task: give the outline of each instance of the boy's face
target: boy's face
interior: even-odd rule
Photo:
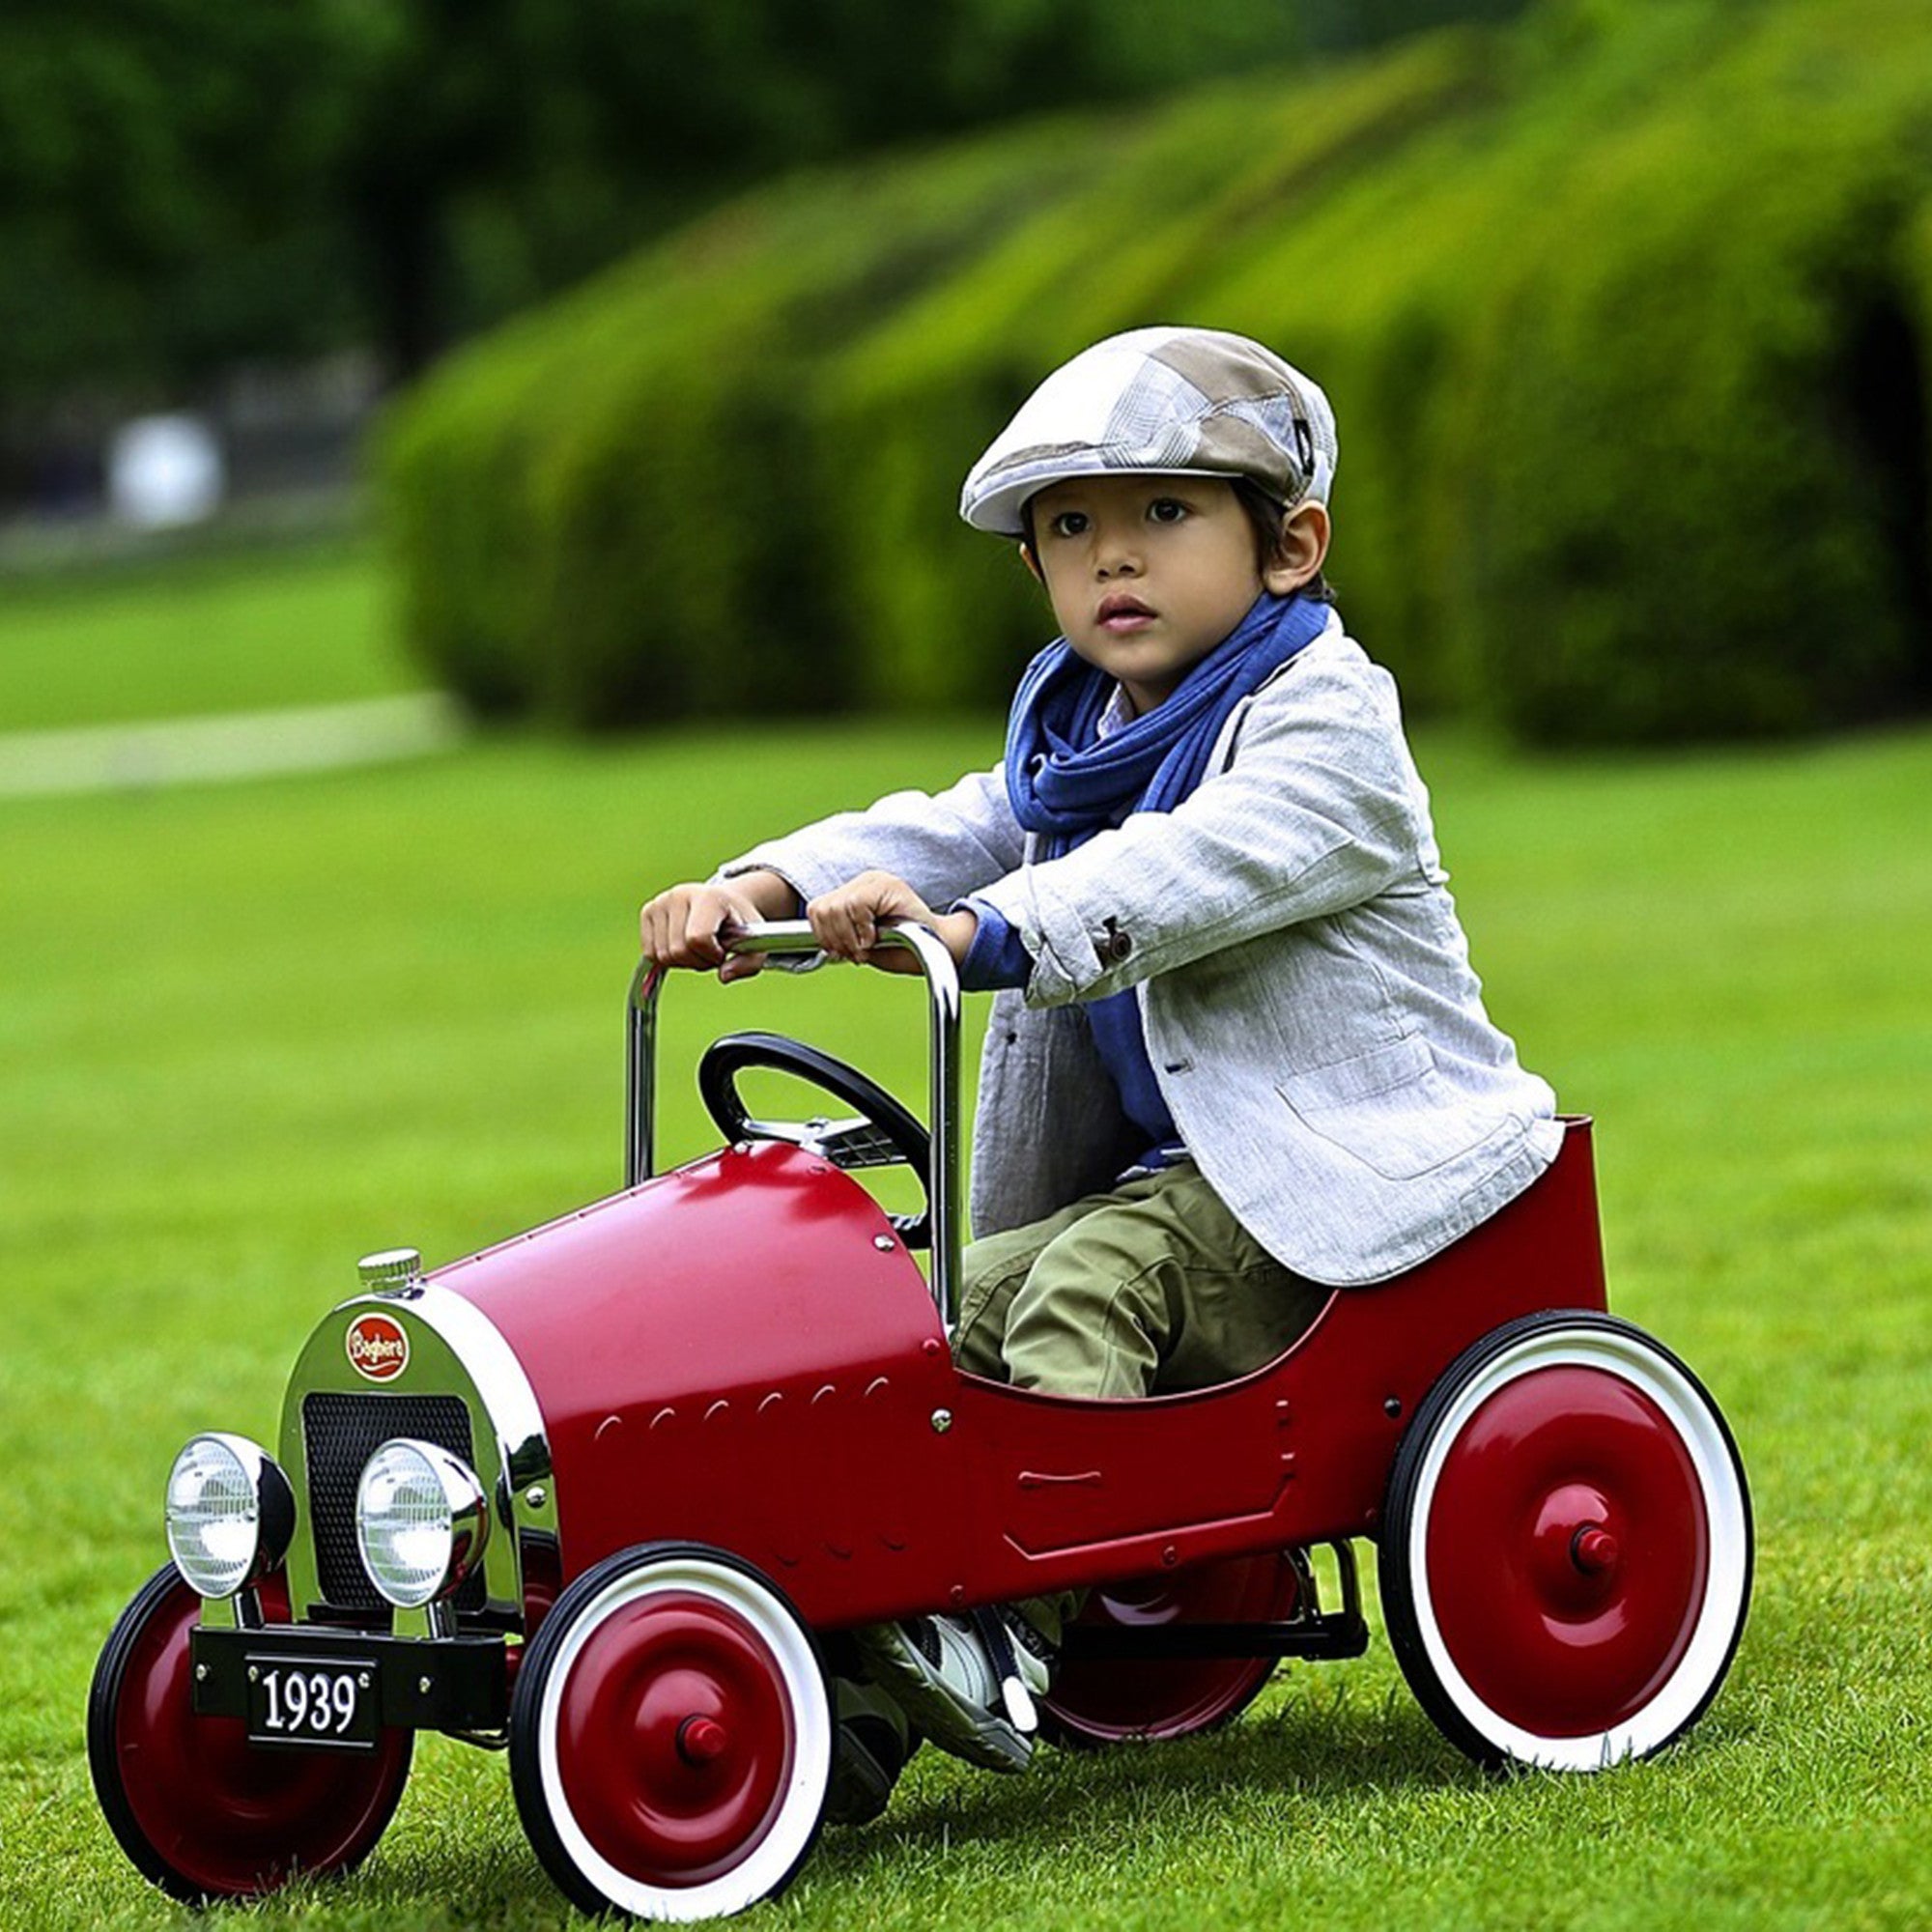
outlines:
[[[1264,587],[1285,593],[1320,569],[1320,549],[1305,571],[1285,562],[1263,569],[1255,529],[1229,482],[1220,478],[1123,473],[1066,480],[1032,497],[1033,554],[1061,628],[1074,652],[1119,680],[1137,715],[1163,703],[1191,667],[1229,636]]]

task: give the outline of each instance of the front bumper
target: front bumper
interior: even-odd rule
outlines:
[[[196,1715],[246,1719],[250,1708],[248,1671],[277,1662],[290,1664],[321,1662],[331,1668],[367,1676],[367,1687],[381,1726],[463,1732],[499,1733],[507,1722],[510,1675],[504,1638],[493,1634],[426,1639],[308,1626],[273,1625],[250,1629],[197,1627],[191,1632],[192,1707]],[[302,1740],[289,1739],[291,1747],[301,1747]]]

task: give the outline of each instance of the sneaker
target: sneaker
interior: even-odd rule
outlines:
[[[985,1609],[967,1617],[934,1616],[873,1626],[853,1634],[876,1683],[895,1699],[918,1727],[936,1746],[983,1768],[1013,1774],[1028,1768],[1038,1724],[1034,1699],[1045,1693],[1051,1679],[1051,1652],[1044,1639],[1010,1609]]]
[[[834,1764],[826,1804],[826,1817],[835,1824],[856,1826],[869,1822],[884,1811],[902,1769],[919,1747],[919,1737],[895,1700],[875,1686],[841,1677],[835,1680],[836,1719]]]

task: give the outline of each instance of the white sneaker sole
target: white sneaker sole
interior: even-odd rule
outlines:
[[[1011,1775],[1028,1769],[1035,1744],[1002,1716],[961,1699],[895,1624],[881,1624],[854,1632],[854,1637],[875,1682],[892,1694],[931,1744],[980,1767]]]

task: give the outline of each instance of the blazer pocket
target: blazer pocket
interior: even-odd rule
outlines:
[[[1280,1085],[1281,1094],[1296,1108],[1323,1109],[1366,1099],[1422,1078],[1435,1070],[1434,1056],[1426,1040],[1417,1035],[1407,1035],[1350,1058],[1292,1073]]]
[[[1445,1093],[1427,1041],[1414,1035],[1351,1058],[1286,1077],[1276,1090],[1304,1126],[1388,1180],[1409,1180],[1466,1155],[1510,1126],[1510,1116],[1472,1110]]]

